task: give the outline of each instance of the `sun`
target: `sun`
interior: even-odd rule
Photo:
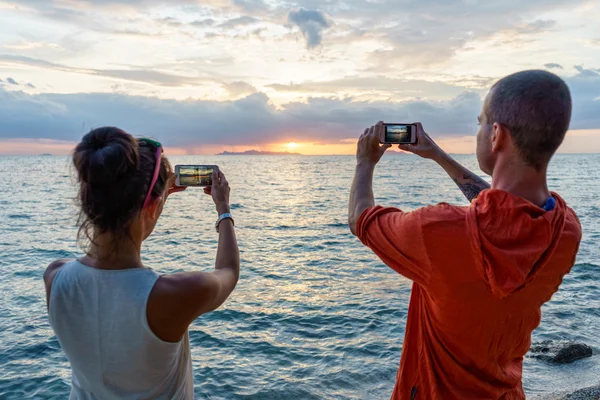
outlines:
[[[293,142],[291,142],[287,144],[287,147],[292,150],[297,148],[298,147],[297,143]]]

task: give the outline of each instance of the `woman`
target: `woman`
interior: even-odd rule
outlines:
[[[239,277],[239,253],[229,206],[229,185],[221,171],[214,171],[212,187],[204,190],[213,197],[220,218],[217,224],[219,242],[214,273],[190,272],[161,275],[142,265],[140,252],[142,243],[152,232],[169,195],[184,189],[176,186],[170,163],[163,155],[160,143],[147,139],[136,139],[118,128],[106,127],[93,130],[85,136],[75,149],[73,160],[78,175],[80,211],[80,233],[85,233],[90,242],[87,254],[77,260],[60,260],[51,264],[44,274],[50,323],[72,367],[72,389],[70,399],[193,399],[193,383],[188,328],[196,317],[220,307],[233,290]]]

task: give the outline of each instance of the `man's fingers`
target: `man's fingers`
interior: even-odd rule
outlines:
[[[212,193],[212,188],[210,187],[205,187],[204,189],[204,193],[208,195],[211,195]]]
[[[409,144],[400,144],[399,147],[399,149],[404,151],[411,152],[411,145]]]
[[[381,121],[380,121],[376,124],[375,129],[375,135],[379,138],[383,138],[383,132],[385,128],[384,123]]]
[[[220,183],[219,182],[219,176],[217,171],[215,168],[212,173],[212,186],[217,187],[218,187]]]
[[[392,147],[392,144],[386,144],[380,147],[380,153],[383,155],[387,150],[388,149]]]

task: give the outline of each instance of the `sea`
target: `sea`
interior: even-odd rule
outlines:
[[[196,320],[190,328],[196,399],[390,399],[402,349],[411,282],[388,268],[350,233],[347,224],[347,202],[355,164],[354,156],[173,156],[172,164],[218,164],[232,185],[231,200],[241,252],[241,278],[235,291],[223,307]],[[42,276],[46,266],[55,259],[80,256],[83,250],[76,240],[76,182],[69,157],[4,157],[0,157],[0,394],[2,400],[45,399],[67,399],[70,389],[70,367],[48,322]],[[550,302],[544,305],[541,326],[533,333],[533,340],[571,340],[587,344],[600,353],[600,155],[558,155],[553,159],[549,172],[549,186],[563,197],[581,218],[584,236],[576,264]],[[152,236],[144,244],[142,254],[145,265],[165,274],[181,271],[210,271],[214,266],[217,241],[214,225],[216,214],[210,197],[191,188],[170,198]],[[460,191],[436,164],[413,155],[386,155],[376,169],[374,191],[378,203],[410,210],[440,202],[467,205]],[[524,386],[529,398],[600,383],[600,355],[566,365],[553,365],[527,355],[524,362]],[[456,158],[468,167],[479,172],[475,156],[465,154]]]

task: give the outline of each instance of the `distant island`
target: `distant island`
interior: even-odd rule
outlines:
[[[52,154],[48,153],[44,153],[40,154],[40,156],[52,156]]]
[[[231,152],[225,151],[215,155],[223,155],[227,156],[234,155],[262,155],[279,156],[298,155],[302,155],[298,153],[282,152],[258,151],[256,150],[247,150],[249,151],[239,152]]]

